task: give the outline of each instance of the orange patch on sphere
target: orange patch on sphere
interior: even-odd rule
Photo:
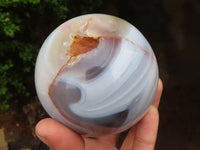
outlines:
[[[73,41],[70,47],[70,49],[67,54],[71,56],[76,56],[84,53],[88,53],[87,52],[92,50],[98,46],[99,42],[99,38],[87,37],[81,37],[80,35],[76,35],[75,37],[74,35]]]

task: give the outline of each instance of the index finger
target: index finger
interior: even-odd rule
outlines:
[[[158,107],[160,102],[160,99],[162,94],[163,88],[163,84],[161,79],[159,78],[157,90],[154,100],[152,104],[153,105],[156,107]]]

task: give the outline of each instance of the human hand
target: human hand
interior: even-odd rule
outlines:
[[[85,136],[81,136],[67,127],[55,120],[48,118],[40,121],[36,126],[35,130],[37,135],[43,142],[49,146],[51,150],[117,150],[116,144],[119,135],[111,135],[92,139]],[[156,142],[157,134],[159,119],[158,107],[163,88],[162,82],[163,81],[159,80],[157,92],[154,100],[152,105],[147,112],[143,118],[134,126],[130,130],[122,144],[120,150],[153,150]]]

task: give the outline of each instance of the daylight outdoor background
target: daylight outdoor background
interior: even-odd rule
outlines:
[[[42,44],[46,38],[55,28],[68,19],[84,14],[91,13],[102,13],[114,15],[124,19],[136,26],[144,35],[152,46],[158,61],[160,76],[164,84],[164,89],[159,109],[160,113],[160,123],[156,150],[199,150],[200,144],[200,114],[199,110],[200,102],[200,46],[200,4],[199,0],[0,0],[0,150],[42,150],[49,149],[35,137],[34,128],[38,120],[47,117],[47,115],[41,106],[35,92],[34,79],[34,70],[37,54]]]

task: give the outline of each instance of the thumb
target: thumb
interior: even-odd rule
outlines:
[[[42,120],[37,124],[35,129],[36,133],[36,134],[40,139],[42,141],[49,146],[50,149],[55,150],[84,150],[84,141],[81,136],[76,133],[67,127],[55,120],[48,118],[49,119],[44,119]]]

